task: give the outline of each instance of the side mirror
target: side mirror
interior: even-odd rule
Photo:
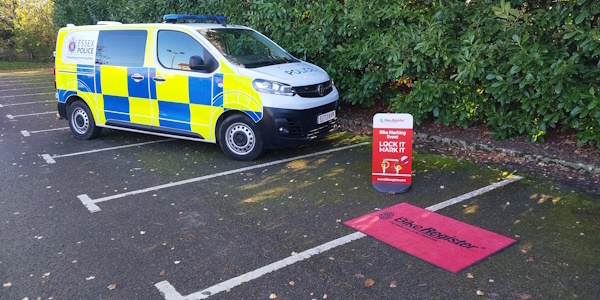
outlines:
[[[189,65],[190,69],[197,71],[208,72],[210,68],[205,63],[201,56],[194,55],[196,56],[191,56],[189,60]]]

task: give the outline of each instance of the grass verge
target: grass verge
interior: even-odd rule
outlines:
[[[49,69],[53,67],[54,62],[34,62],[12,61],[0,61],[0,73],[10,72],[15,71],[33,70],[42,69]]]

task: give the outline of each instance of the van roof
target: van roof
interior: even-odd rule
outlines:
[[[114,29],[132,27],[137,27],[144,26],[155,25],[173,28],[174,27],[186,27],[191,28],[195,30],[202,29],[217,29],[222,28],[245,29],[251,29],[245,26],[235,25],[228,24],[224,26],[224,25],[216,23],[178,23],[174,24],[166,23],[144,23],[124,24],[120,24],[117,22],[103,21],[99,21],[97,25],[86,25],[76,26],[72,25],[67,27],[71,29],[76,28],[82,29],[87,28],[96,30],[103,28],[110,29]]]

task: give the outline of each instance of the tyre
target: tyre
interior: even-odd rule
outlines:
[[[242,114],[236,114],[227,117],[220,125],[218,133],[218,142],[223,151],[231,158],[236,160],[247,161],[253,160],[260,156],[263,150],[263,143],[261,134],[258,129],[256,124],[247,116]]]
[[[69,107],[67,116],[68,118],[70,128],[76,138],[83,140],[87,140],[96,138],[100,135],[102,128],[96,126],[93,116],[89,108],[85,102],[81,101],[74,101]]]

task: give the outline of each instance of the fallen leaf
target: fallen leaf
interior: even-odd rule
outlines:
[[[484,294],[481,290],[477,290],[476,293],[478,296],[483,296]]]
[[[5,283],[4,282],[3,287],[7,288],[5,287],[9,287],[13,284],[9,282]]]
[[[521,252],[524,254],[528,253],[527,252],[527,250],[525,249],[521,249]]]
[[[535,261],[534,260],[534,258],[532,257],[528,257],[530,258],[526,261],[531,262]]]
[[[470,273],[467,273],[467,278],[472,279],[475,277]]]
[[[294,286],[295,284],[295,282],[294,281],[290,281],[289,284],[290,286]]]
[[[359,273],[358,273],[354,275],[354,278],[364,278],[364,275]]]
[[[367,289],[368,288],[374,285],[375,281],[374,279],[370,278],[369,278],[365,280],[364,285]]]
[[[183,238],[189,239],[193,239],[197,238],[197,235],[193,233],[185,233],[187,234],[183,235]]]
[[[165,275],[166,271],[164,270],[165,269],[161,270],[159,274],[161,277]]]
[[[271,295],[270,293],[269,299],[277,299],[277,295],[273,293]]]
[[[397,286],[397,281],[393,280],[395,281],[391,281],[390,286],[392,288],[396,288]]]
[[[516,296],[515,297],[522,300],[528,300],[532,298],[533,297],[529,294],[523,293],[518,293],[514,295]]]
[[[111,290],[111,291],[116,289],[117,285],[115,284],[111,284],[106,288],[110,290]]]
[[[89,276],[91,277],[87,277],[86,280],[87,281],[95,279],[95,276]]]

